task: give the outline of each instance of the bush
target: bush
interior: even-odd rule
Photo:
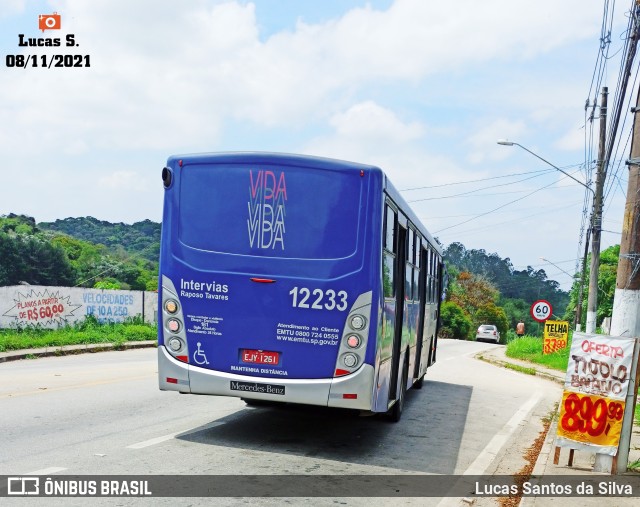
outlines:
[[[473,327],[471,319],[467,317],[461,307],[455,303],[449,301],[442,304],[441,312],[442,326],[440,329],[440,336],[447,338],[460,338],[464,339],[468,338]]]

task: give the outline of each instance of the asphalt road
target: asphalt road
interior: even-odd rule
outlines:
[[[473,357],[479,352],[496,345],[441,339],[437,363],[429,370],[423,389],[409,391],[403,419],[396,425],[377,417],[362,417],[343,411],[309,407],[271,407],[249,408],[240,399],[185,395],[157,390],[156,349],[129,350],[21,361],[0,364],[0,428],[4,441],[0,449],[0,474],[15,475],[127,474],[198,475],[327,474],[356,475],[420,473],[437,474],[513,474],[525,464],[522,455],[542,430],[541,419],[549,414],[560,397],[561,388],[551,382],[487,364]],[[278,499],[89,499],[45,499],[36,503],[46,505],[138,505],[247,505],[282,504]],[[294,505],[371,505],[371,499],[291,499]],[[429,499],[427,505],[461,505],[457,499]],[[408,504],[425,505],[424,499],[388,500],[389,505]]]

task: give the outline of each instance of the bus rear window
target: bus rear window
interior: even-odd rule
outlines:
[[[227,164],[196,164],[184,166],[181,170],[178,227],[179,241],[186,246],[201,250],[221,253],[285,258],[330,259],[344,258],[353,254],[356,248],[364,179],[356,172],[339,172],[298,167],[280,167],[269,165],[250,166]]]

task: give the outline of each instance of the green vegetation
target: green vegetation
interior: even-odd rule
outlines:
[[[620,249],[620,245],[614,245],[601,252],[598,274],[598,292],[597,325],[599,327],[605,317],[611,317],[616,284],[617,269]],[[573,321],[576,309],[579,289],[580,284],[580,280],[575,280],[570,293],[570,300],[563,317],[566,320]],[[585,329],[586,324],[587,306],[587,290],[590,273],[590,254],[587,260],[587,266],[585,276],[585,287],[583,294],[581,319],[582,329]]]
[[[0,217],[0,286],[15,285],[24,282],[32,285],[75,286],[130,290],[157,290],[160,224],[146,221],[130,225],[101,222],[93,218],[67,219],[49,223],[37,224],[32,217],[10,214]]]
[[[556,281],[548,279],[544,270],[535,270],[528,266],[526,270],[515,270],[509,259],[502,259],[496,253],[488,254],[483,250],[468,250],[460,243],[452,243],[444,250],[448,273],[448,283],[446,301],[455,304],[472,324],[468,332],[450,336],[460,338],[472,338],[478,326],[482,324],[495,324],[500,332],[502,344],[506,342],[508,330],[513,329],[521,318],[524,322],[525,327],[530,334],[540,334],[543,328],[530,317],[529,310],[532,303],[540,298],[550,301],[557,315],[562,315],[569,301],[569,294],[559,289],[559,285]],[[449,332],[456,327],[442,311],[443,331]],[[459,313],[449,310],[449,314],[459,319]]]
[[[468,336],[473,326],[473,323],[463,310],[455,303],[450,301],[446,301],[442,304],[441,311],[443,325],[440,330],[440,336],[447,338],[465,337]]]
[[[161,228],[161,224],[146,220],[129,225],[122,223],[113,223],[98,220],[92,217],[80,217],[41,223],[37,224],[42,230],[60,233],[87,242],[104,245],[109,249],[123,251],[129,254],[155,262],[158,260]]]
[[[157,340],[157,326],[142,323],[140,319],[133,319],[125,323],[99,324],[95,318],[87,317],[84,322],[55,330],[50,330],[32,327],[13,329],[0,329],[0,352],[56,346],[64,346],[86,344],[113,343],[117,346],[129,341]]]
[[[552,354],[543,355],[542,350],[542,338],[526,335],[512,340],[507,344],[506,351],[506,356],[511,358],[524,360],[543,365],[550,368],[562,371],[566,371],[569,354],[569,346]],[[570,344],[571,338],[568,339]]]
[[[530,368],[514,364],[509,363],[505,363],[503,366],[509,369],[510,369],[523,373],[530,375],[536,375],[536,371],[535,368]]]

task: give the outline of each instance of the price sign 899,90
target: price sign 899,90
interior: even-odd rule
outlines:
[[[531,307],[530,312],[533,319],[539,322],[543,322],[549,319],[552,315],[552,306],[548,301],[544,300],[537,300]]]

